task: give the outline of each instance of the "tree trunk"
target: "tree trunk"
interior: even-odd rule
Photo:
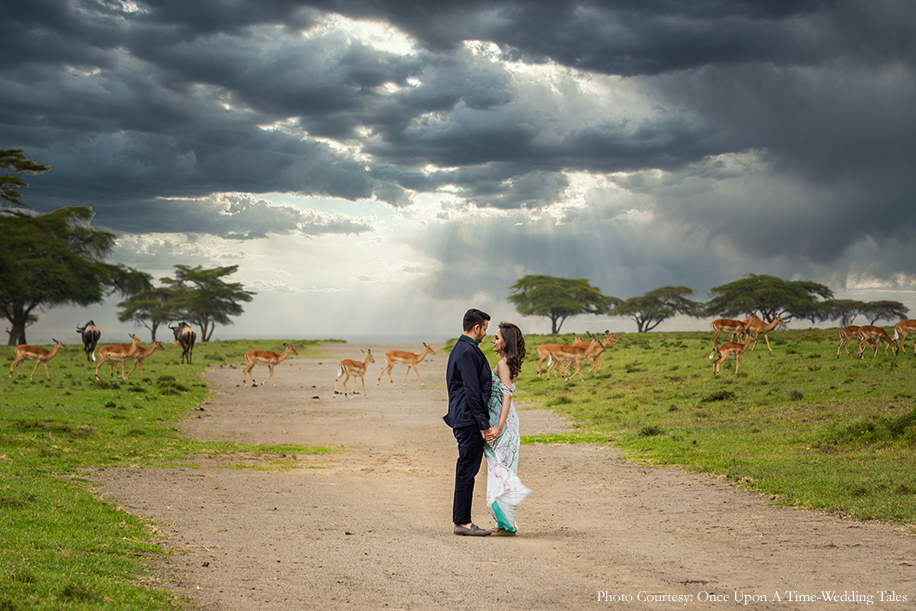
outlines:
[[[199,341],[203,342],[207,342],[209,341],[215,327],[215,323],[211,322],[208,318],[200,318],[198,319],[192,319],[192,322],[196,324],[200,330]]]
[[[25,329],[24,325],[13,323],[11,328],[8,330],[9,336],[7,345],[12,346],[22,345],[26,343],[25,334]]]
[[[11,324],[9,332],[8,345],[13,346],[22,345],[26,343],[26,334],[25,330],[28,325],[29,319],[29,314],[25,310],[24,306],[17,304],[12,307],[12,312],[8,319]]]

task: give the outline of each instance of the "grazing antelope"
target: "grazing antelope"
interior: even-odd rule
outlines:
[[[719,367],[729,356],[734,354],[736,357],[736,368],[735,372],[737,375],[740,364],[741,357],[748,347],[752,338],[747,333],[746,340],[743,344],[734,342],[730,342],[724,343],[712,352],[708,358],[713,359],[719,357],[714,364],[714,375],[719,374]]]
[[[343,385],[344,389],[344,395],[348,398],[355,393],[355,379],[357,376],[361,379],[365,398],[368,398],[365,386],[365,375],[368,363],[375,362],[370,350],[363,352],[365,355],[365,360],[361,362],[355,360],[347,359],[340,361],[337,377],[335,381],[334,397],[338,394],[337,388],[340,377],[346,375]],[[347,384],[352,374],[354,378],[353,383],[353,389],[349,396],[347,394]]]
[[[592,359],[592,366],[589,372],[592,373],[598,373],[599,370],[602,363],[602,354],[607,348],[618,343],[619,339],[612,333],[606,330],[604,336],[604,338],[588,358]]]
[[[733,334],[732,341],[739,336],[745,334],[751,325],[751,321],[756,318],[756,314],[752,312],[747,319],[742,320],[722,319],[716,319],[710,323],[712,328],[715,332],[712,342],[714,351],[717,351],[717,340],[722,332]]]
[[[585,346],[557,345],[549,350],[549,359],[547,369],[548,382],[550,382],[550,372],[551,368],[557,369],[562,364],[566,361],[571,361],[575,363],[576,370],[574,374],[568,377],[560,370],[561,377],[566,381],[578,374],[580,378],[580,381],[584,381],[581,371],[581,362],[592,354],[597,349],[600,344],[596,338],[592,338],[590,342]]]
[[[164,346],[159,341],[154,339],[150,348],[146,348],[138,347],[138,348],[133,358],[134,360],[134,365],[130,372],[127,373],[126,378],[128,378],[139,365],[140,371],[140,378],[143,379],[143,360],[152,354],[155,350],[160,349],[164,350]]]
[[[587,340],[583,339],[578,333],[574,333],[574,341],[569,345],[575,347],[582,346],[588,346],[590,342],[595,338],[590,332],[586,331],[586,335],[590,338]],[[564,360],[561,366],[561,375],[566,378],[571,361]],[[548,360],[548,365],[550,365],[553,361]]]
[[[84,350],[86,354],[87,361],[95,361],[95,356],[94,352],[97,344],[100,338],[100,330],[91,319],[84,327],[77,326],[76,331],[81,334],[81,338],[84,346]]]
[[[298,355],[297,351],[287,343],[284,343],[285,350],[279,355],[272,352],[260,350],[252,350],[248,351],[244,354],[247,364],[243,372],[243,385],[247,387],[247,376],[252,370],[255,364],[259,363],[269,365],[270,373],[269,379],[274,387],[274,367],[278,364],[286,359],[290,354],[294,355]],[[253,387],[258,386],[252,372],[251,374]]]
[[[40,364],[44,365],[46,371],[47,379],[50,380],[50,376],[47,364],[48,361],[56,355],[59,350],[66,349],[66,346],[58,340],[52,338],[55,346],[50,350],[40,347],[24,344],[15,347],[15,357],[10,368],[10,379],[12,376],[14,367],[18,377],[21,375],[20,368],[21,363],[27,359],[36,360],[35,368],[29,377],[32,381],[35,372]]]
[[[551,351],[563,347],[568,347],[568,345],[560,343],[550,343],[537,346],[536,351],[538,355],[536,366],[538,377],[542,377],[541,369],[540,367],[543,361],[548,360],[548,380],[549,378],[549,367],[553,365],[549,360]],[[571,346],[587,346],[590,342],[584,340],[579,336],[574,333],[574,340]]]
[[[182,348],[181,363],[191,364],[191,359],[196,338],[196,333],[193,328],[188,325],[183,321],[176,327],[167,327],[173,331],[175,339]]]
[[[103,346],[98,349],[99,359],[95,371],[95,376],[98,381],[99,377],[99,369],[107,360],[109,363],[111,376],[112,380],[114,376],[114,367],[118,361],[121,365],[121,378],[126,380],[125,371],[125,362],[135,357],[138,351],[141,341],[135,334],[129,334],[132,340],[132,344],[125,344],[107,345]]]
[[[856,335],[859,341],[858,348],[860,359],[864,358],[865,344],[871,342],[874,346],[874,351],[873,356],[877,357],[877,350],[881,343],[885,342],[885,352],[886,356],[889,346],[892,350],[895,357],[898,352],[898,346],[896,341],[892,339],[889,335],[883,328],[871,325],[865,325],[859,327]]]
[[[383,375],[387,372],[391,383],[394,384],[391,372],[395,364],[399,363],[408,365],[403,384],[406,385],[406,380],[411,368],[416,372],[420,385],[424,385],[416,366],[416,365],[424,359],[427,354],[435,354],[435,351],[423,342],[424,349],[421,353],[417,354],[405,351],[394,350],[390,351],[385,354],[386,364],[381,371],[377,383],[378,386]]]
[[[909,334],[916,334],[916,319],[909,319],[898,322],[895,326],[894,340],[899,342],[900,351],[905,354],[904,342]],[[916,341],[914,341],[914,356],[916,356]]]
[[[751,350],[755,349],[761,335],[761,333],[764,337],[769,350],[772,351],[767,336],[768,332],[780,325],[784,330],[788,327],[778,314],[771,323],[765,323],[754,316],[750,320],[748,331],[754,333],[754,344]]]
[[[845,348],[848,356],[852,358],[847,346],[851,340],[855,337],[860,327],[852,324],[853,319],[849,319],[849,325],[840,329],[840,343],[837,350],[837,357],[839,360],[840,354],[840,350]]]
[[[595,347],[589,355],[585,356],[583,360],[591,360],[592,365],[588,373],[598,373],[601,363],[601,356],[606,348],[619,342],[619,339],[613,334],[606,330],[597,347]],[[589,342],[594,337],[589,334],[590,339],[589,341],[583,340],[579,335],[575,335],[575,339],[571,346],[588,346]],[[562,374],[565,379],[568,374],[569,367],[573,360],[564,360]]]

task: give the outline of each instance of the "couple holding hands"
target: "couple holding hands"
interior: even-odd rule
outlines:
[[[516,514],[519,504],[531,491],[521,483],[516,473],[520,443],[518,418],[512,403],[512,396],[525,354],[525,341],[517,325],[504,322],[500,324],[493,340],[493,349],[501,358],[492,372],[479,344],[486,335],[490,317],[478,309],[469,309],[464,316],[463,333],[450,354],[447,367],[448,413],[443,419],[452,429],[458,444],[459,456],[457,460],[453,509],[454,531],[456,535],[485,536],[492,534],[514,534],[517,530]],[[471,522],[471,509],[475,477],[479,470],[483,455],[487,460],[488,469],[486,502],[496,522],[495,529],[482,529]]]

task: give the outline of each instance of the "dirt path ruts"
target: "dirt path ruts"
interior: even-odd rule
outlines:
[[[858,522],[765,504],[765,500],[706,477],[671,468],[648,468],[620,459],[613,448],[582,445],[523,445],[518,474],[533,491],[519,511],[520,533],[514,537],[454,537],[450,523],[455,441],[440,417],[446,412],[445,355],[432,355],[419,366],[426,385],[421,388],[413,372],[402,387],[403,365],[394,370],[395,385],[376,385],[380,363],[369,364],[366,397],[332,397],[338,360],[359,357],[361,345],[331,345],[326,359],[289,359],[276,368],[276,387],[242,388],[240,366],[217,366],[204,375],[216,391],[212,402],[183,426],[189,436],[260,443],[286,442],[349,447],[349,451],[333,455],[300,457],[301,468],[285,472],[230,469],[216,460],[203,460],[200,466],[156,470],[106,469],[96,474],[98,492],[132,513],[150,517],[160,524],[161,546],[178,551],[162,563],[163,584],[184,593],[206,610],[397,609],[673,609],[724,609],[723,597],[754,596],[753,609],[916,608],[916,539],[911,528]],[[566,422],[547,410],[526,410],[522,393],[520,417],[523,434],[559,432]],[[484,501],[485,466],[478,480],[473,518],[480,525],[490,525]],[[797,602],[802,595],[821,597],[825,591],[858,599],[858,603]],[[370,346],[377,358],[395,346]]]

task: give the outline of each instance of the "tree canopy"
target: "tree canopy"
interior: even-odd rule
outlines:
[[[227,283],[221,279],[234,273],[239,269],[237,265],[205,269],[200,266],[192,267],[184,265],[176,265],[175,278],[165,278],[161,279],[173,292],[172,306],[169,313],[169,320],[186,320],[198,326],[201,332],[201,341],[210,341],[217,324],[225,325],[232,324],[230,317],[241,315],[244,311],[239,302],[250,302],[255,293],[246,291],[240,283]]]
[[[909,310],[902,302],[883,300],[882,301],[866,302],[860,312],[864,316],[868,319],[870,325],[874,325],[879,320],[884,320],[895,323],[900,320],[906,318]]]
[[[773,276],[750,274],[739,280],[709,290],[710,300],[706,306],[706,315],[735,318],[755,310],[759,312],[763,320],[771,323],[778,314],[786,323],[794,318],[807,319],[813,322],[823,319],[826,311],[825,300],[833,299],[833,292],[825,285],[808,281],[787,281]]]
[[[174,308],[175,291],[167,286],[155,288],[133,295],[118,304],[120,311],[118,315],[119,321],[124,322],[132,321],[149,329],[153,340],[157,339],[157,333],[159,326],[171,320]]]
[[[0,206],[26,208],[30,208],[21,201],[20,189],[29,186],[20,176],[34,176],[49,171],[52,167],[27,158],[23,150],[17,149],[6,150],[0,149],[0,170],[6,170],[7,174],[0,177]]]
[[[115,238],[113,234],[92,229],[90,223],[94,215],[89,207],[66,207],[41,215],[11,209],[0,212],[0,313],[10,322],[9,345],[26,343],[25,330],[37,311],[67,304],[85,306],[100,302],[113,292],[125,295],[150,289],[150,275],[122,265],[105,264],[103,260],[114,246]]]
[[[823,314],[822,320],[838,320],[840,328],[847,326],[863,311],[866,306],[865,302],[857,300],[839,299],[832,299],[822,302]]]
[[[621,302],[618,298],[604,295],[586,279],[573,279],[559,278],[547,275],[526,275],[510,287],[514,292],[508,298],[515,306],[517,311],[524,316],[545,316],[551,320],[552,333],[557,334],[567,318],[581,314],[601,314],[608,313],[612,307]]]
[[[879,320],[885,320],[891,322],[895,322],[901,319],[905,319],[909,311],[907,307],[901,302],[884,300],[880,301],[866,302],[855,300],[843,300],[833,299],[821,303],[825,310],[822,320],[838,319],[840,328],[846,326],[859,315],[864,316],[867,320],[869,325],[873,325]]]
[[[652,330],[665,320],[677,314],[683,314],[693,316],[703,316],[703,305],[686,297],[693,294],[695,290],[682,286],[667,286],[647,292],[643,295],[625,300],[614,307],[612,312],[613,316],[630,317],[637,323],[638,333],[647,332]]]

